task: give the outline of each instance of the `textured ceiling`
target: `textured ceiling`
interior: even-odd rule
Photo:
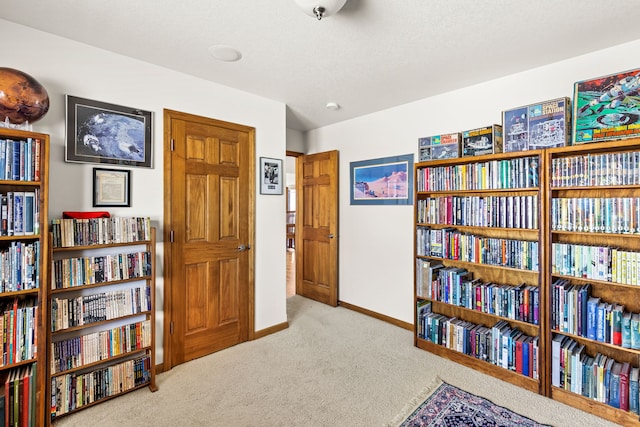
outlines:
[[[122,0],[98,1],[76,0],[1,0],[0,18],[282,102],[287,105],[287,127],[303,131],[308,130],[619,44],[640,39],[638,0],[542,0],[534,1],[500,0],[349,0],[338,14],[318,21],[302,13],[293,0]],[[217,44],[229,45],[242,52],[242,60],[234,63],[218,62],[211,57],[207,48]],[[324,108],[328,101],[338,102],[343,107],[334,112]]]

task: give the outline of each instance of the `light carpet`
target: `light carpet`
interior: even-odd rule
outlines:
[[[452,362],[414,347],[412,332],[342,307],[333,308],[295,295],[287,300],[289,328],[263,338],[241,344],[175,367],[157,376],[158,392],[152,393],[146,388],[116,398],[58,419],[56,427],[114,426],[118,427],[139,426],[225,426],[319,426],[384,426],[427,384],[436,377],[530,418],[556,426],[604,427],[614,425],[599,418]]]

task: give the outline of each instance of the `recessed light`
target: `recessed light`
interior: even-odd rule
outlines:
[[[229,46],[223,45],[216,45],[209,47],[209,52],[215,59],[226,62],[234,62],[238,61],[242,58],[242,54],[237,50]]]
[[[326,108],[330,110],[335,110],[333,111],[340,109],[340,105],[334,102],[329,102],[326,104]]]

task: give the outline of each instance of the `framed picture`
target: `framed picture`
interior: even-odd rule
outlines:
[[[350,163],[350,181],[351,195],[350,204],[355,205],[375,205],[379,204],[390,205],[413,205],[413,154],[399,156],[368,160]]]
[[[122,170],[95,168],[93,170],[93,207],[131,207],[130,196],[130,182],[131,170]]]
[[[279,195],[283,194],[283,182],[284,177],[283,170],[283,161],[279,159],[260,157],[260,194]]]
[[[152,167],[151,133],[152,125],[152,116],[150,111],[143,111],[138,109],[85,99],[66,95],[66,135],[65,162],[83,162],[142,167]]]

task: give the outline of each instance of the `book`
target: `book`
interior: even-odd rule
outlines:
[[[630,372],[629,381],[629,411],[639,415],[639,386],[640,372],[640,368],[636,367],[632,367]]]
[[[621,383],[620,376],[622,369],[622,363],[618,362],[614,362],[611,371],[611,377],[609,385],[609,405],[615,408],[620,408],[620,385]]]
[[[24,206],[23,210],[24,228],[24,235],[34,235],[36,227],[35,224],[35,204],[36,206],[35,192],[30,192],[28,191],[24,193]]]
[[[619,393],[620,399],[620,409],[627,411],[629,411],[629,379],[631,367],[629,362],[623,362],[620,373],[620,389]]]
[[[621,343],[622,347],[627,348],[631,348],[631,322],[632,314],[628,312],[624,312],[622,315],[621,325],[622,333],[622,339]]]

